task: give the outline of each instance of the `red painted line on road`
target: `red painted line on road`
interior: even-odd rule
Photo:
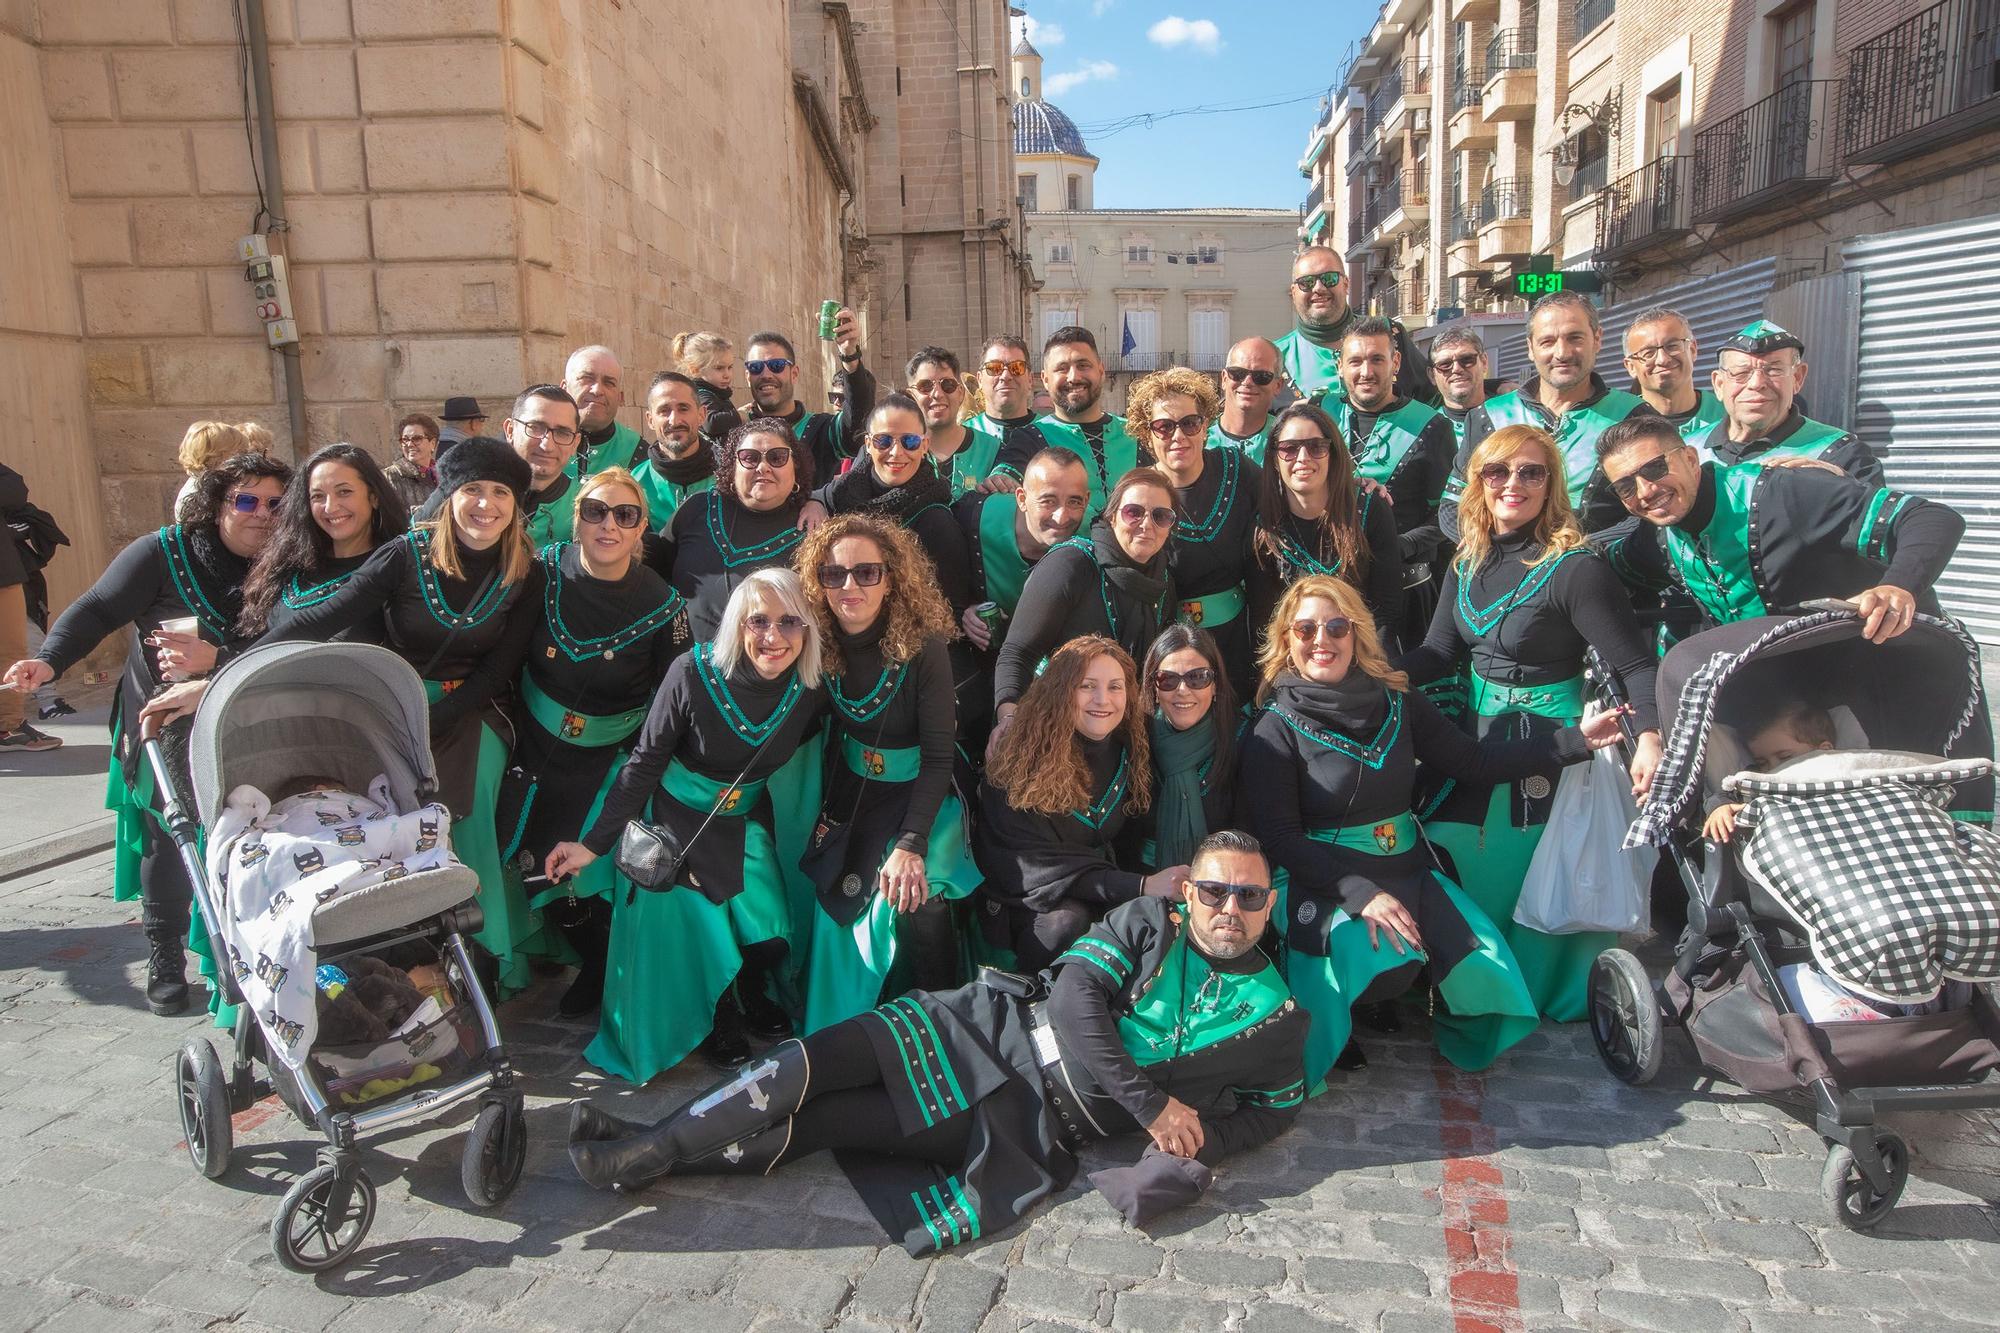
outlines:
[[[80,961],[90,956],[92,952],[91,947],[84,945],[73,945],[51,950],[49,956],[54,959],[65,961]]]
[[[1480,1075],[1461,1072],[1438,1058],[1432,1067],[1440,1096],[1440,1136],[1444,1157],[1440,1199],[1448,1265],[1448,1291],[1456,1333],[1522,1333],[1518,1276],[1512,1263],[1508,1208],[1499,1168],[1487,1159],[1497,1144],[1493,1129],[1483,1122],[1484,1079]]]

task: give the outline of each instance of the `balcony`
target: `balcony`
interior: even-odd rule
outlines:
[[[1365,127],[1370,133],[1381,127],[1404,94],[1405,70],[1401,63],[1391,67],[1386,76],[1379,81],[1368,97],[1365,115]]]
[[[1482,224],[1482,209],[1477,200],[1466,200],[1453,205],[1446,227],[1446,245],[1455,245],[1475,240]]]
[[[1500,13],[1500,0],[1451,0],[1449,18],[1452,23],[1496,23]]]
[[[1600,230],[1596,253],[1604,260],[1627,259],[1672,243],[1692,232],[1688,188],[1693,160],[1690,156],[1663,156],[1611,184],[1600,201]]]
[[[1401,234],[1422,225],[1428,218],[1428,177],[1424,170],[1409,170],[1393,173],[1370,189],[1366,201],[1366,243],[1372,246],[1389,245]]]
[[[1372,143],[1367,134],[1363,115],[1354,115],[1350,121],[1345,171],[1351,176],[1358,167],[1371,156]]]
[[[1833,130],[1840,83],[1836,79],[1796,82],[1697,134],[1693,181],[1691,218],[1698,223],[1723,222],[1812,193],[1837,176],[1840,158]]]
[[[1592,33],[1612,16],[1616,9],[1616,0],[1575,0],[1573,11],[1573,39],[1579,42]]]
[[[1490,149],[1497,140],[1497,129],[1483,118],[1481,106],[1483,89],[1486,78],[1484,70],[1475,68],[1462,71],[1454,77],[1449,96],[1448,143],[1452,151]]]
[[[1491,182],[1481,191],[1479,207],[1478,255],[1482,265],[1521,258],[1530,253],[1531,235],[1532,181],[1527,178],[1503,178]]]
[[[1315,213],[1323,210],[1325,202],[1325,186],[1323,181],[1316,181],[1306,197],[1303,206],[1302,216],[1309,221]]]
[[[1485,66],[1486,80],[1480,98],[1481,116],[1489,126],[1504,121],[1524,121],[1532,118],[1535,111],[1536,74],[1536,37],[1533,29],[1504,29],[1494,33],[1487,47]]]
[[[1996,51],[1996,14],[1992,0],[1945,0],[1855,48],[1849,55],[1848,75],[1842,95],[1843,154],[1848,163],[1892,163],[1928,150],[1950,139],[2000,123],[2000,51]]]
[[[1401,87],[1398,97],[1385,108],[1381,129],[1385,138],[1399,133],[1405,121],[1413,111],[1428,107],[1432,81],[1432,69],[1429,59],[1412,56],[1403,63],[1399,80]]]

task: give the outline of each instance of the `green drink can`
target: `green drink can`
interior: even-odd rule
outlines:
[[[822,341],[832,340],[835,335],[835,329],[840,303],[834,300],[824,300],[820,308],[818,331]]]
[[[986,623],[990,630],[997,632],[1003,627],[1008,619],[1006,612],[996,602],[988,600],[977,604],[971,609],[980,620]]]

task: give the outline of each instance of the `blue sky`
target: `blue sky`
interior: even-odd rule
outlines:
[[[1308,186],[1296,169],[1322,94],[1335,76],[1344,50],[1376,17],[1373,0],[1191,0],[1015,0],[1028,14],[1031,38],[1044,58],[1044,97],[1074,118],[1101,164],[1096,177],[1096,207],[1298,206]],[[1129,123],[1137,115],[1198,107],[1236,107],[1301,98],[1288,105]]]

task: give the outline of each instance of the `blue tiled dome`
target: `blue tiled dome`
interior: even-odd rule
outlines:
[[[1058,108],[1042,100],[1016,101],[1012,111],[1016,154],[1063,154],[1088,158],[1094,162],[1098,160],[1088,149],[1080,132],[1073,121]]]

